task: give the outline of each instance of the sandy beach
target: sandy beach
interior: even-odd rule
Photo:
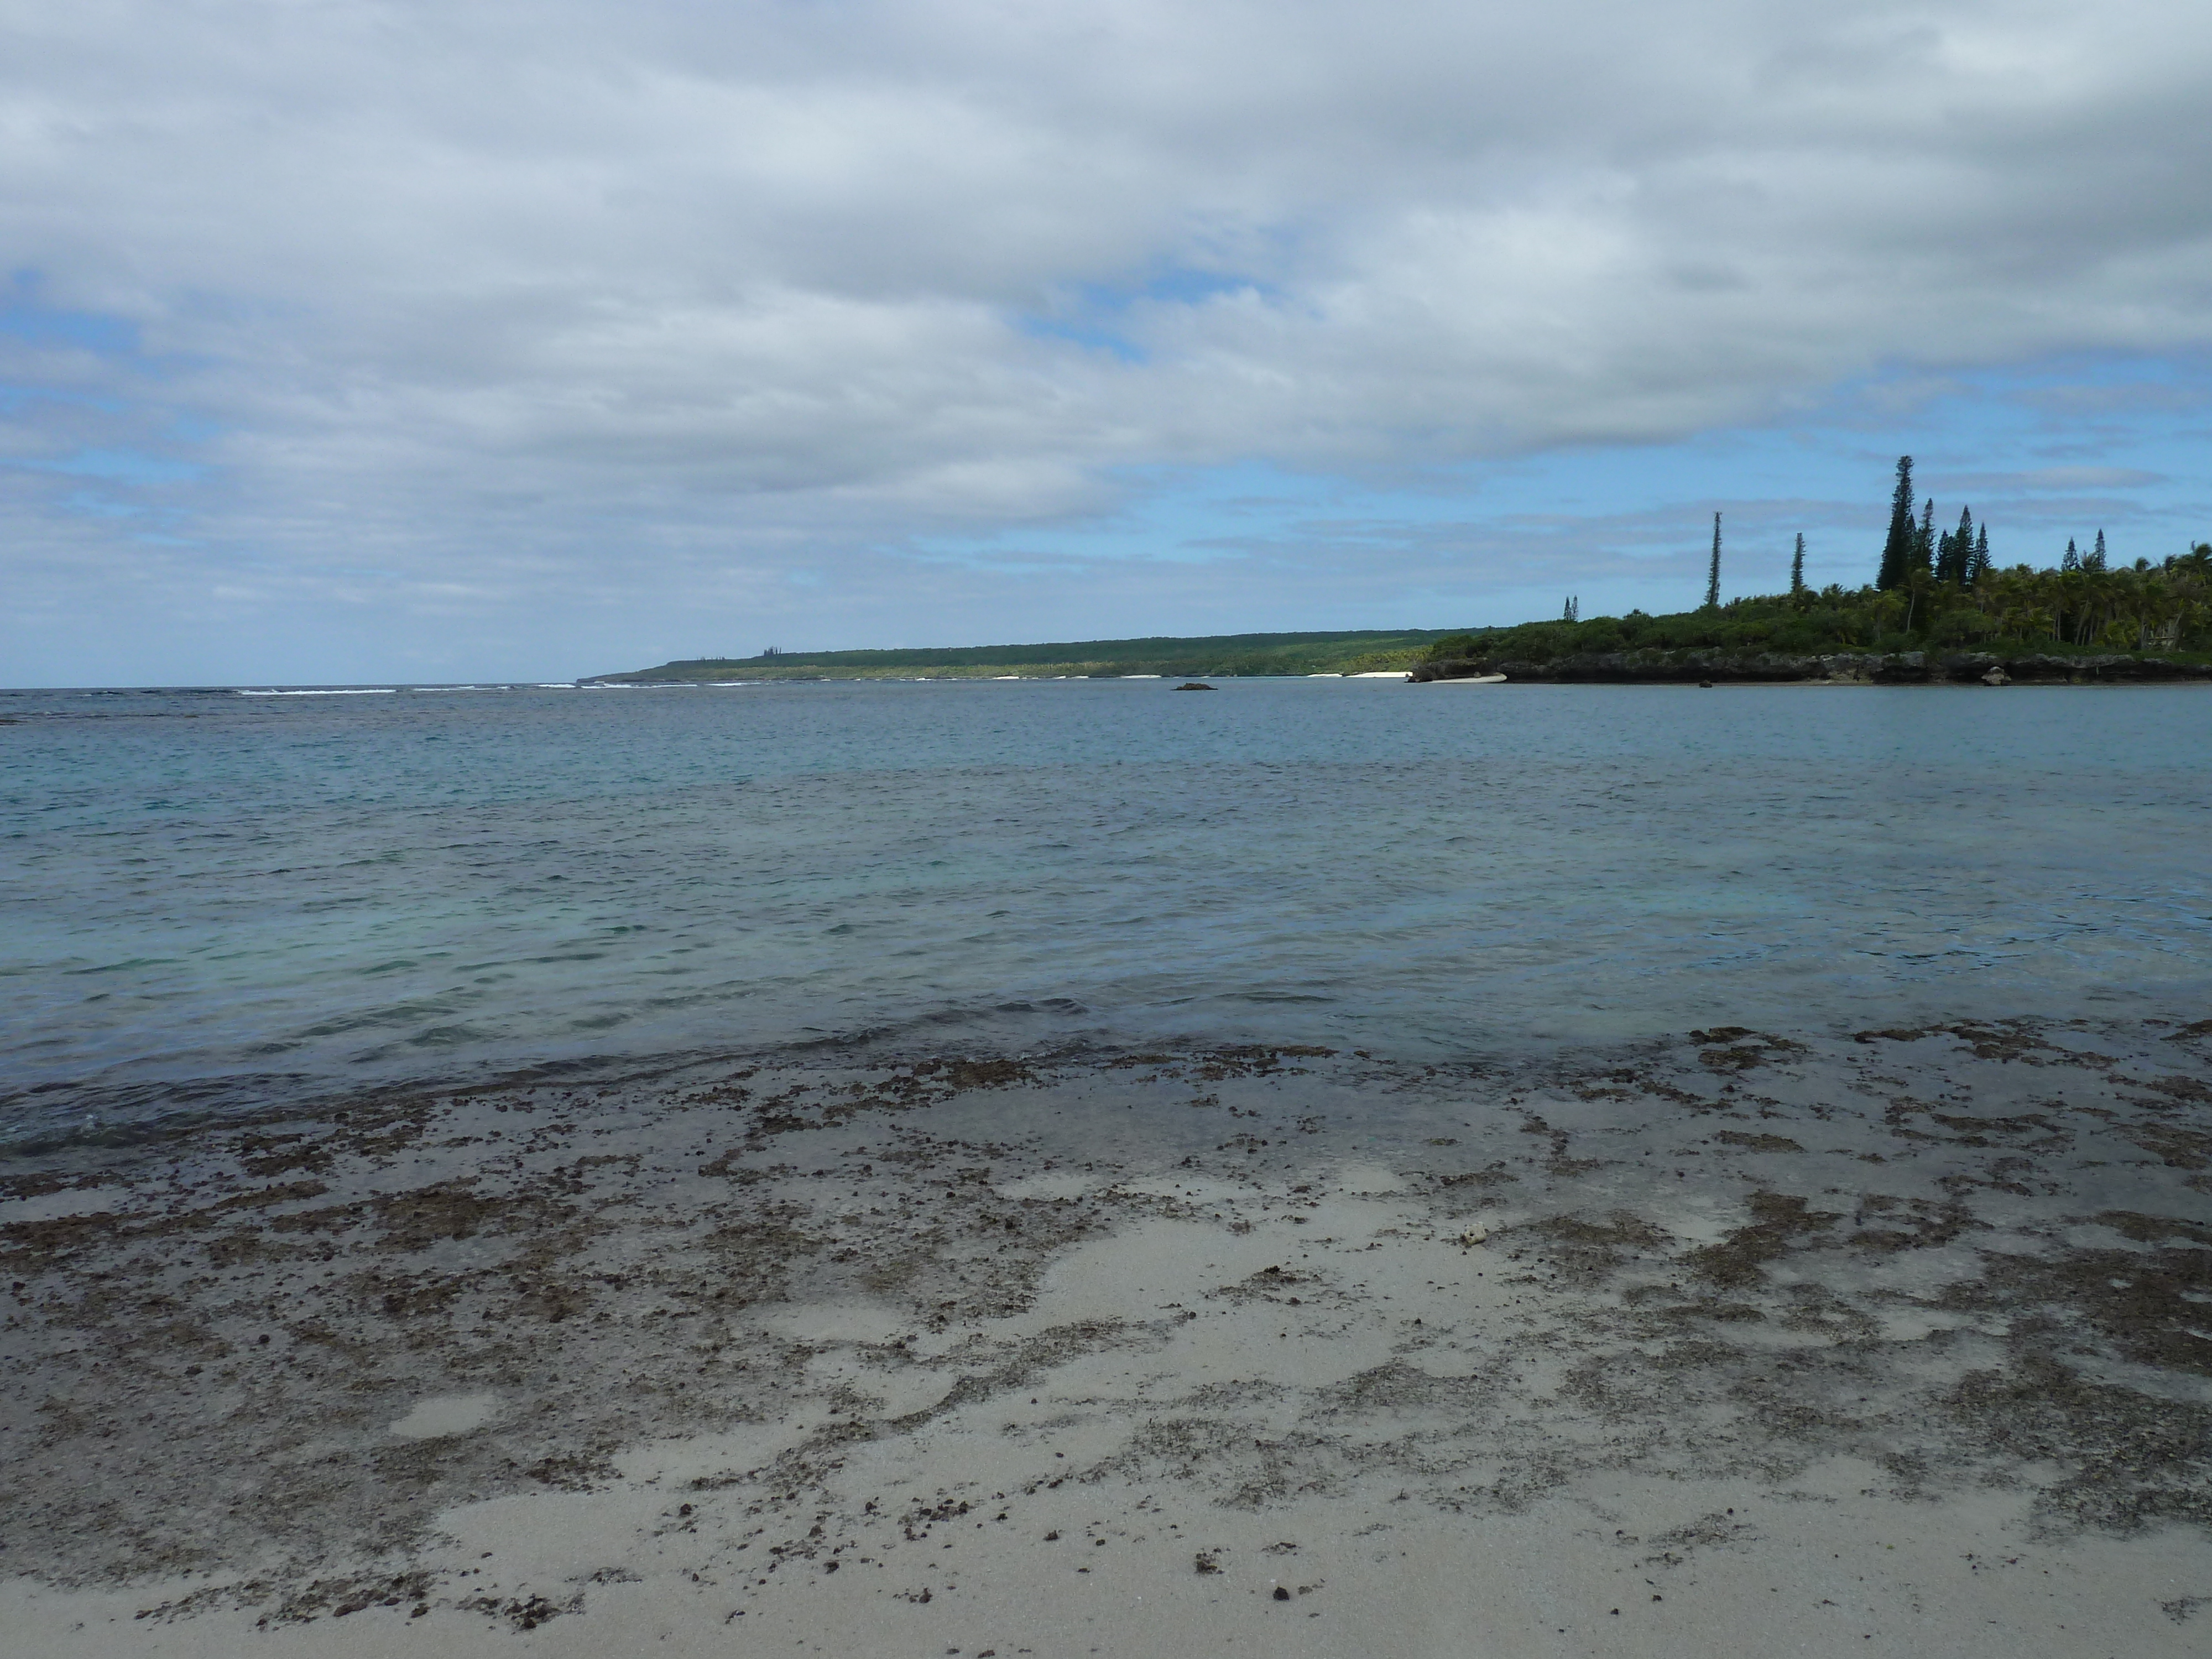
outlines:
[[[2212,1638],[2212,1024],[1991,1024],[1823,1035],[1718,1029],[1613,1052],[1452,1068],[1295,1048],[922,1062],[737,1061],[351,1101],[322,1113],[15,1162],[0,1213],[7,1284],[0,1653],[25,1656],[507,1654],[1668,1656],[2184,1656]]]

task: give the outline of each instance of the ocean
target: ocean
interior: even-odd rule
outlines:
[[[0,693],[0,1141],[112,1135],[180,1113],[245,1114],[398,1082],[455,1087],[529,1066],[586,1073],[693,1056],[844,1048],[889,1054],[1121,1053],[1168,1043],[1307,1043],[1419,1061],[1606,1043],[1715,1025],[1823,1031],[1955,1018],[2105,1013],[2197,1018],[2212,981],[2212,875],[2202,852],[2212,702],[2200,688],[1942,690],[1406,685],[1319,679],[1222,681],[1206,696],[1137,680],[748,684],[720,688],[60,690]]]

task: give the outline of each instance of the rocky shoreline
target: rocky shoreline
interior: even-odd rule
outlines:
[[[19,1651],[58,1659],[115,1655],[664,1652],[1146,1656],[1248,1644],[1282,1655],[1569,1654],[2151,1656],[2201,1652],[2212,1598],[2212,1021],[1970,1023],[1827,1035],[1717,1028],[1611,1052],[1449,1067],[1292,1048],[883,1064],[722,1063],[631,1079],[375,1097],[305,1117],[19,1160],[0,1184],[1,1440],[11,1488],[0,1548],[0,1618]]]
[[[1838,653],[1806,655],[1712,650],[1650,650],[1565,655],[1546,660],[1487,657],[1420,663],[1410,672],[1415,684],[1503,672],[1510,681],[1569,684],[1795,684],[1841,685],[2130,684],[2212,681],[2212,665],[2124,654],[2083,657],[2043,654],[2002,657],[1984,653]]]

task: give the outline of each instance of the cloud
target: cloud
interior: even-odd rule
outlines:
[[[440,611],[636,592],[757,592],[792,568],[939,535],[981,535],[1109,511],[1148,470],[1265,462],[1323,475],[1468,464],[1571,446],[1671,442],[1733,423],[1788,421],[1854,378],[1948,375],[2072,353],[2197,351],[2212,337],[2212,204],[2202,189],[2201,88],[2212,76],[2212,15],[2162,3],[1778,6],[1577,0],[1539,9],[1262,3],[618,4],[81,3],[14,9],[0,65],[0,259],[21,277],[0,342],[0,384],[70,403],[64,444],[40,415],[0,404],[15,471],[0,508],[57,584],[85,557],[84,514],[24,465],[109,455],[112,497],[258,572],[246,586]],[[134,563],[141,585],[201,580],[182,553]]]

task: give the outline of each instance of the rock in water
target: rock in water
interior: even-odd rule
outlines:
[[[1209,691],[1218,689],[1209,684],[1198,682],[1187,682],[1173,689],[1179,691]]]

